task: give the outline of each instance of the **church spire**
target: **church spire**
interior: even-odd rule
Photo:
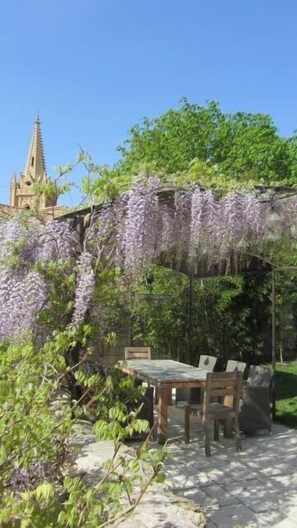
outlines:
[[[39,114],[37,113],[34,124],[32,137],[29,149],[25,168],[24,173],[25,178],[32,183],[43,183],[46,179],[46,171],[42,140],[40,122]]]
[[[39,115],[37,114],[34,123],[33,131],[24,172],[20,174],[18,180],[13,174],[10,185],[10,203],[11,207],[43,210],[48,207],[52,207],[56,206],[56,197],[51,197],[47,196],[42,186],[34,185],[35,184],[44,184],[48,183],[48,179],[46,175],[46,171],[42,140]]]

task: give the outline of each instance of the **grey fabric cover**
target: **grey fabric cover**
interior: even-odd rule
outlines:
[[[265,429],[271,430],[272,423],[271,414],[271,402],[274,379],[274,375],[272,370],[266,367],[260,366],[251,366],[246,384],[244,386],[239,416],[239,420],[241,429],[244,433],[253,433],[258,430]]]

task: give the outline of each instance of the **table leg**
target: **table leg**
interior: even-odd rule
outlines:
[[[167,429],[168,407],[168,402],[169,392],[167,388],[161,388],[157,391],[159,392],[158,411],[158,444],[164,444],[167,439]]]

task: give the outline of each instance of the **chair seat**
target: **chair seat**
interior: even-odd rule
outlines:
[[[207,414],[205,414],[205,418],[218,419],[222,419],[227,415],[231,416],[235,416],[235,411],[231,408],[218,402],[212,402],[214,403],[210,403],[208,409]],[[195,415],[202,414],[202,410],[203,406],[201,405],[190,405],[190,412]]]

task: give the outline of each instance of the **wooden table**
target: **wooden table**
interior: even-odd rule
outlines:
[[[167,439],[168,404],[170,392],[172,388],[186,387],[190,388],[203,387],[206,381],[207,371],[182,363],[172,360],[126,360],[117,364],[122,371],[136,378],[146,382],[158,388],[158,444],[164,444]]]

